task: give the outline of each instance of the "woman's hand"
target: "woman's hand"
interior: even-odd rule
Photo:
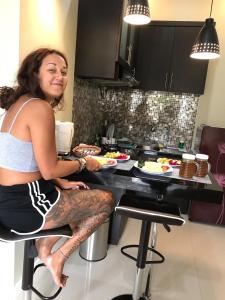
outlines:
[[[57,178],[56,180],[55,178],[55,183],[62,189],[66,190],[71,189],[75,190],[82,189],[90,189],[86,184],[80,181],[69,181],[66,179]]]
[[[85,156],[87,157],[84,157],[86,161],[86,169],[90,171],[96,171],[102,168],[102,165],[95,159],[89,156]]]

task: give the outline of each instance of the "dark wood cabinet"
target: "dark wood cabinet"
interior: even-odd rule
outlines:
[[[131,69],[134,60],[135,48],[133,44],[135,40],[134,35],[134,30],[135,29],[123,22],[123,14],[124,0],[118,0],[108,1],[104,0],[80,0],[78,8],[77,40],[76,45],[75,73],[76,77],[89,78],[117,79],[120,71],[120,65],[126,66]]]
[[[152,22],[151,24],[140,29],[138,39],[136,63],[136,77],[140,82],[140,88],[147,90],[167,91],[176,92],[180,92],[200,94],[204,94],[204,89],[208,65],[208,61],[197,60],[190,58],[191,49],[197,35],[201,28],[202,24],[201,22]]]

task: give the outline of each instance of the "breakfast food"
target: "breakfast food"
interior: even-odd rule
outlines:
[[[92,155],[93,156],[97,155],[101,152],[101,148],[100,148],[96,146],[89,145],[83,144],[79,144],[81,145],[77,146],[74,148],[72,150],[77,157],[83,157],[88,155]]]
[[[169,165],[173,167],[174,166],[180,166],[181,164],[181,160],[173,159],[171,159],[163,157],[162,158],[158,158],[157,161],[158,162],[162,164],[164,164]]]
[[[164,165],[160,163],[150,161],[146,161],[148,162],[145,162],[143,167],[140,169],[146,172],[153,173],[164,173],[170,170],[171,169],[169,165]]]
[[[105,157],[104,157],[97,156],[93,158],[95,159],[104,167],[115,166],[117,163],[118,162],[114,159],[105,158]]]
[[[129,155],[122,153],[121,153],[117,151],[118,152],[108,152],[103,156],[107,158],[112,158],[120,160],[127,160],[129,159]]]

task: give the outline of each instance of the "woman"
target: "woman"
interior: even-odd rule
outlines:
[[[53,49],[41,48],[28,55],[22,63],[17,76],[18,86],[14,89],[3,86],[0,90],[0,107],[6,110],[0,132],[0,222],[5,226],[18,234],[29,234],[36,231],[58,227],[69,224],[73,231],[73,237],[69,239],[52,254],[51,251],[53,246],[59,238],[51,237],[39,239],[36,243],[39,258],[44,262],[51,272],[55,282],[59,287],[64,287],[66,283],[66,276],[62,274],[64,263],[70,255],[110,214],[114,206],[114,201],[111,192],[96,190],[87,190],[87,186],[81,182],[71,182],[58,178],[80,171],[85,167],[91,171],[97,170],[101,167],[99,163],[91,157],[87,157],[73,161],[62,161],[57,159],[55,140],[55,122],[53,108],[61,102],[67,82],[67,73],[68,65],[65,56],[60,52]]]

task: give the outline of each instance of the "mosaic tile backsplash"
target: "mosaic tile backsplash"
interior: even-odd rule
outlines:
[[[118,139],[124,137],[128,138],[138,144],[148,144],[154,142],[158,142],[168,146],[177,146],[180,139],[184,139],[186,148],[190,149],[192,142],[198,103],[198,96],[191,94],[176,94],[165,92],[160,92],[150,91],[146,92],[136,89],[128,88],[126,89],[100,88],[92,83],[78,79],[76,81],[74,93],[73,118],[75,126],[75,131],[73,145],[77,144],[81,142],[90,143],[95,142],[96,134],[101,133],[102,127],[106,120],[108,125],[115,123],[115,132],[114,136]]]

